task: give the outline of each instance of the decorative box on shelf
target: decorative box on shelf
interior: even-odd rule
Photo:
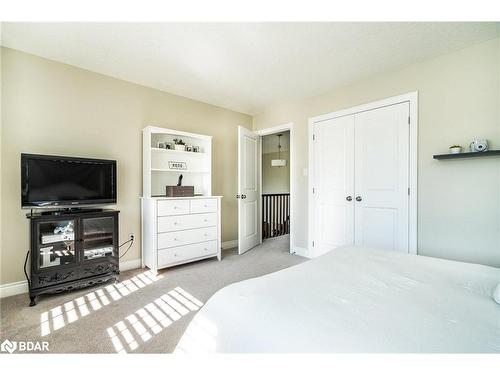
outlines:
[[[166,186],[166,196],[169,197],[190,197],[194,196],[194,186]]]

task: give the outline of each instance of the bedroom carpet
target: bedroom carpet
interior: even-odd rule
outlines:
[[[27,340],[48,341],[50,353],[114,353],[119,352],[148,353],[171,353],[188,325],[200,307],[218,290],[232,283],[277,271],[301,263],[307,259],[288,253],[288,237],[266,240],[262,245],[240,256],[235,249],[223,251],[221,263],[215,258],[162,270],[158,277],[143,269],[122,272],[120,283],[109,283],[69,293],[39,297],[36,306],[28,307],[29,298],[26,294],[9,297],[0,300],[1,325],[0,343],[7,339],[18,341]]]

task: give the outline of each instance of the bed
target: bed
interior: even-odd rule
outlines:
[[[189,325],[177,346],[175,353],[218,352],[226,353],[299,352],[329,352],[484,353],[500,353],[500,306],[492,298],[493,291],[500,280],[500,269],[486,266],[379,250],[342,247],[299,265],[261,277],[233,284],[222,289],[211,297]]]

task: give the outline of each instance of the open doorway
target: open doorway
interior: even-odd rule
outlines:
[[[290,131],[287,130],[272,134],[261,136],[261,217],[261,227],[262,241],[272,240],[283,243],[283,248],[289,248],[290,238],[290,167]]]
[[[271,241],[279,241],[279,247],[285,251],[295,254],[294,245],[294,183],[293,169],[294,161],[294,137],[293,124],[289,123],[274,127],[252,131],[244,127],[238,126],[238,192],[236,196],[238,203],[238,254],[243,254],[266,240],[271,247]]]

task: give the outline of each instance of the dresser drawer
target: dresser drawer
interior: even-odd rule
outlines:
[[[166,216],[158,218],[158,233],[169,232],[214,226],[218,225],[217,224],[217,213],[207,213],[205,214],[179,215],[180,216]]]
[[[217,199],[194,199],[190,201],[190,212],[193,213],[198,213],[217,212]]]
[[[158,234],[158,249],[162,249],[172,247],[181,246],[194,243],[208,241],[217,239],[217,227],[209,227],[207,228],[193,229],[189,230],[185,230],[173,232],[162,233]]]
[[[170,264],[184,261],[211,255],[216,255],[218,251],[217,246],[217,242],[216,240],[210,241],[165,249],[158,252],[158,266],[161,267],[166,266]]]
[[[176,215],[189,214],[189,200],[158,200],[157,212],[158,216]]]

